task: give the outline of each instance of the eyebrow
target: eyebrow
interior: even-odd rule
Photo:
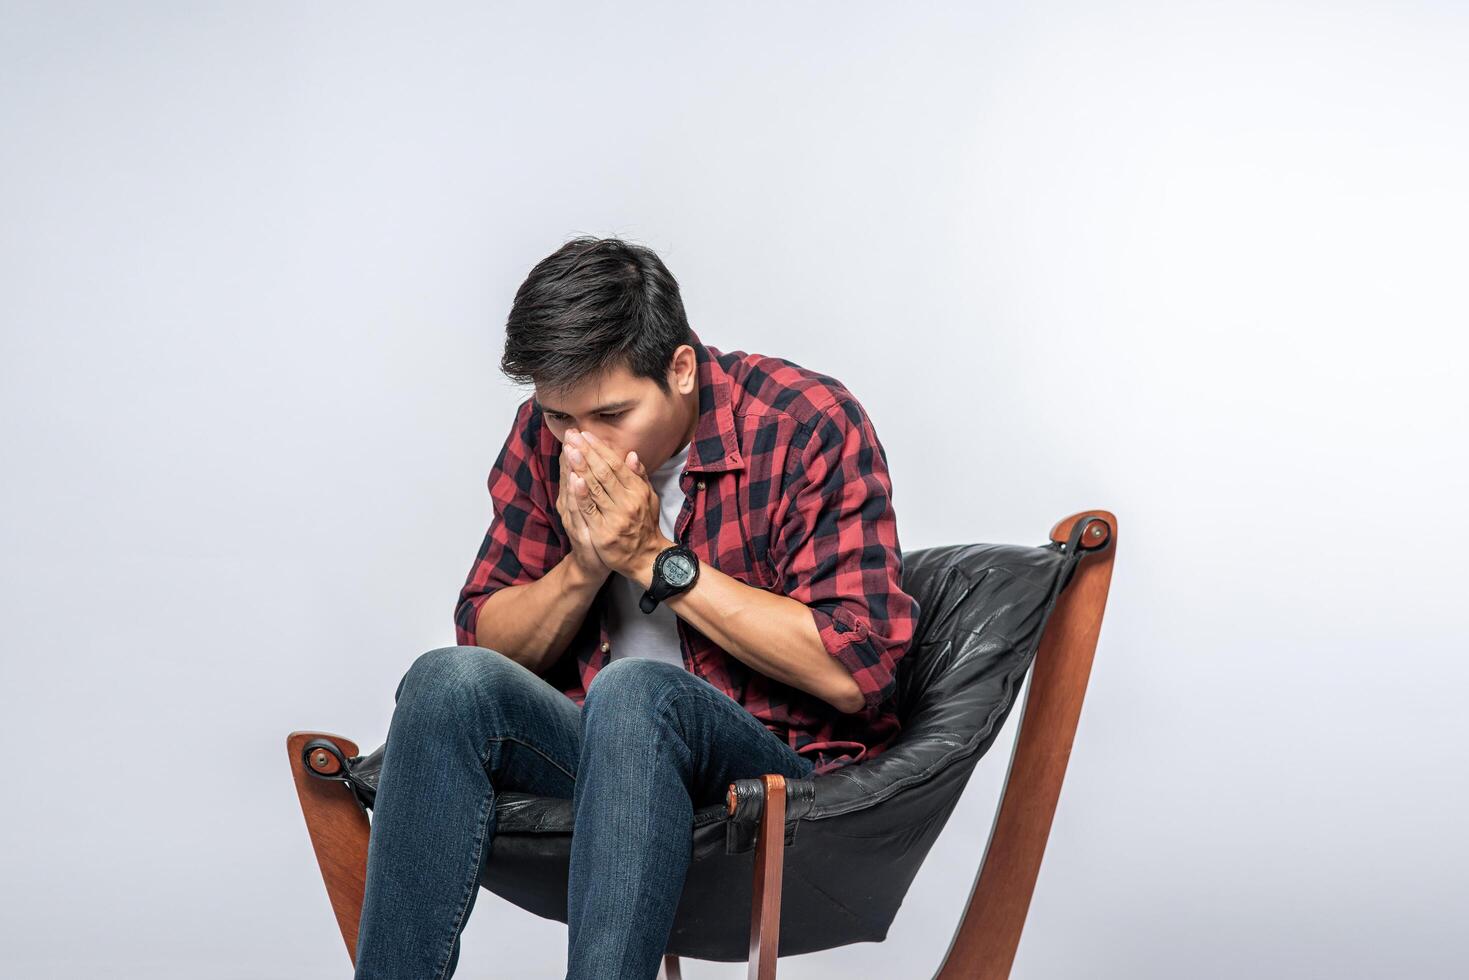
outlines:
[[[623,409],[636,404],[636,399],[625,399],[621,401],[603,404],[590,410],[587,414],[595,414]],[[546,407],[537,397],[533,396],[533,400],[537,407],[546,413],[557,414],[567,414],[555,409]]]

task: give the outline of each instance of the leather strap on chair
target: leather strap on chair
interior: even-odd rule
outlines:
[[[765,792],[763,779],[735,779],[728,792],[730,813],[726,828],[726,853],[733,854],[750,850],[755,846],[760,818],[764,812]],[[810,778],[796,779],[787,778],[785,782],[786,790],[785,841],[787,845],[794,843],[796,831],[800,819],[810,813],[814,800],[814,783]]]
[[[333,740],[317,738],[307,742],[301,750],[301,759],[306,771],[317,778],[342,782],[350,788],[359,807],[366,812],[369,808],[368,804],[375,796],[376,787],[364,781],[353,772],[353,763],[357,757],[348,758]]]

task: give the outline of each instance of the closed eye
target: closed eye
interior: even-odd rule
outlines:
[[[618,418],[626,414],[628,410],[622,410],[617,412],[605,413],[599,413],[599,417],[604,419],[611,420]],[[564,423],[569,420],[567,416],[557,413],[546,413],[547,417],[555,421]]]

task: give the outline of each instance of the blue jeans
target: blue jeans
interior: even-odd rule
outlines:
[[[645,658],[619,658],[597,673],[581,707],[523,665],[485,647],[455,646],[430,650],[417,658],[399,683],[372,815],[365,897],[356,952],[356,980],[438,980],[452,976],[460,953],[460,935],[473,907],[495,830],[495,793],[505,789],[573,800],[574,816],[568,895],[568,980],[654,980],[659,970],[691,858],[693,810],[722,799],[730,781],[777,772],[792,778],[808,776],[815,766],[723,692],[677,665]]]

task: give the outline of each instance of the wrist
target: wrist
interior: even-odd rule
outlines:
[[[674,547],[677,543],[661,536],[630,564],[629,568],[623,573],[645,591],[651,588],[653,577],[653,568],[658,555],[668,548]]]
[[[595,592],[602,586],[611,570],[603,567],[600,572],[586,568],[574,553],[568,553],[560,564],[566,589],[577,591]]]

